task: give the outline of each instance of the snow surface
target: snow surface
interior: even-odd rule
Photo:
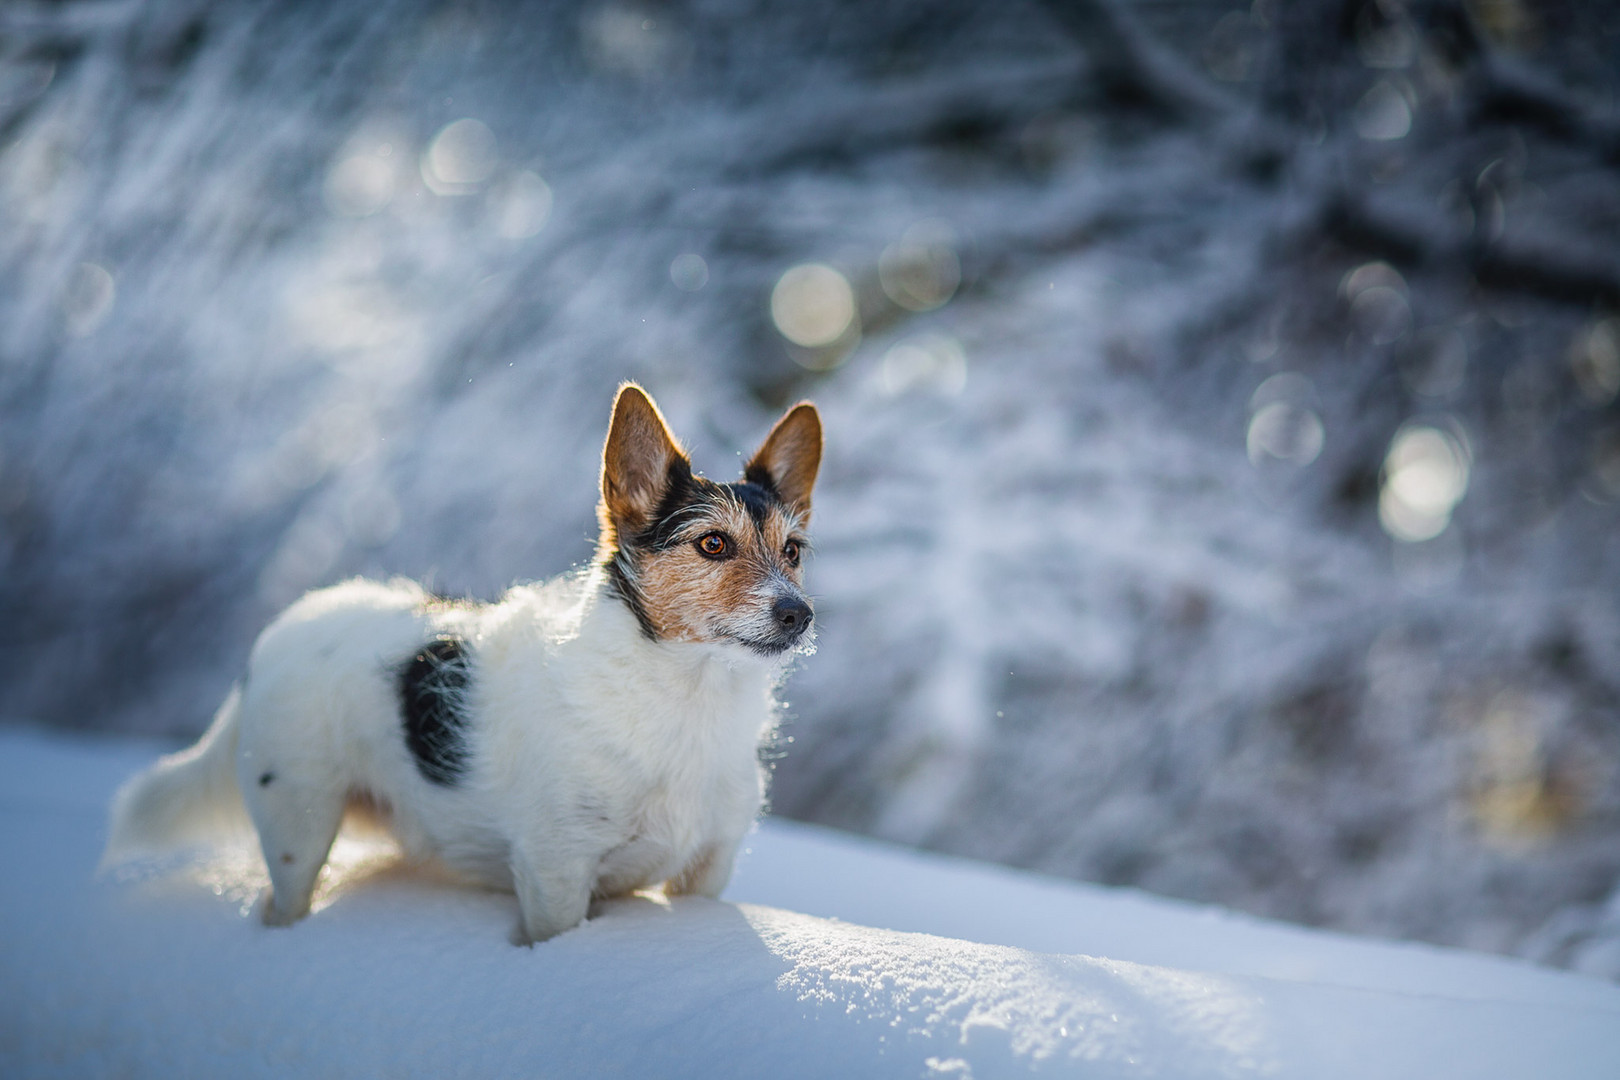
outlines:
[[[92,883],[107,799],[118,781],[156,756],[153,743],[77,741],[11,728],[0,732],[0,837],[10,872],[0,877],[0,1076],[55,1076],[949,1076],[1612,1077],[1620,1073],[1620,987],[1479,954],[1355,940],[1148,897],[907,852],[801,825],[762,823],[725,902],[644,898],[610,905],[584,926],[530,950],[506,942],[517,911],[512,896],[448,886],[347,839],[316,913],[291,930],[264,929],[247,911],[263,873],[243,851],[227,849],[157,870]]]

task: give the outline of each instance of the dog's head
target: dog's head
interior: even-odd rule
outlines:
[[[808,402],[795,405],[778,421],[737,482],[720,484],[695,474],[652,400],[635,384],[625,384],[617,396],[603,455],[600,556],[616,591],[635,614],[644,632],[655,640],[729,643],[763,656],[777,656],[809,643],[813,609],[801,585],[813,486],[821,457],[822,431],[818,411]]]

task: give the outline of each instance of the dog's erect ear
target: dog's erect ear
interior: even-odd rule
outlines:
[[[633,382],[622,385],[615,400],[611,423],[604,448],[601,482],[604,533],[618,534],[635,532],[649,524],[668,484],[672,465],[690,466],[653,401]]]
[[[811,509],[811,492],[818,472],[823,442],[821,421],[815,405],[802,401],[789,410],[776,424],[760,448],[747,463],[744,473],[745,480],[771,488],[794,510],[808,517]]]

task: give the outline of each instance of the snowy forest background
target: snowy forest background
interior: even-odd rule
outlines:
[[[727,474],[792,399],[814,397],[829,425],[809,583],[818,597],[819,651],[794,674],[774,786],[775,812],[950,852],[1345,929],[1489,949],[1620,978],[1620,15],[1576,0],[1013,0],[701,0],[656,4],[68,0],[0,6],[0,607],[8,721],[186,736],[201,730],[264,622],[304,589],[357,573],[415,575],[448,592],[488,596],[588,558],[598,452],[616,383],[643,381],[711,476]]]

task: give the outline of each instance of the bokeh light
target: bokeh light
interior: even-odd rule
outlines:
[[[1620,318],[1611,317],[1597,321],[1577,335],[1571,355],[1571,367],[1583,396],[1592,406],[1604,406],[1612,403],[1620,392]]]
[[[497,235],[510,240],[526,239],[539,233],[548,221],[553,207],[553,194],[548,184],[535,172],[524,170],[493,186],[488,195],[491,221]]]
[[[957,240],[954,232],[946,222],[930,220],[913,225],[896,243],[890,245],[882,252],[879,262],[880,282],[885,293],[894,303],[908,310],[919,312],[933,310],[947,303],[955,293],[961,281],[960,263],[955,251]]]
[[[1470,477],[1470,453],[1456,435],[1441,427],[1416,422],[1402,427],[1394,437],[1385,460],[1379,503],[1379,519],[1386,532],[1399,541],[1416,542],[1432,539],[1447,529],[1455,508],[1467,491]]]
[[[1404,277],[1396,269],[1386,262],[1374,261],[1359,266],[1345,274],[1340,283],[1340,293],[1348,301],[1353,301],[1362,292],[1371,287],[1382,286],[1404,294],[1407,287]]]
[[[965,385],[967,374],[967,358],[959,342],[954,338],[943,334],[929,333],[911,337],[889,349],[881,363],[880,378],[884,393],[893,396],[923,392],[945,395],[959,394]]]
[[[1317,459],[1325,443],[1325,427],[1312,405],[1316,397],[1315,387],[1306,376],[1295,372],[1283,372],[1269,378],[1252,394],[1250,402],[1250,421],[1247,429],[1246,448],[1251,463],[1260,468],[1269,459],[1303,467]]]
[[[105,267],[93,262],[83,262],[75,268],[61,301],[65,330],[71,337],[87,337],[100,327],[110,312],[116,296],[116,286],[113,276]]]
[[[1251,462],[1258,465],[1267,457],[1303,466],[1315,460],[1323,446],[1325,434],[1320,418],[1312,411],[1284,402],[1273,402],[1255,413],[1248,428],[1247,449]]]
[[[487,125],[474,118],[463,118],[446,125],[431,141],[421,160],[421,172],[424,183],[436,194],[445,195],[468,194],[489,178],[498,164],[496,138]]]
[[[710,278],[707,264],[701,256],[694,253],[683,253],[673,259],[669,267],[669,275],[672,282],[678,289],[687,292],[697,292],[705,286]]]
[[[826,264],[812,263],[795,266],[782,275],[772,292],[770,308],[774,325],[788,341],[805,348],[821,348],[834,344],[855,328],[857,314],[853,289],[843,274]]]
[[[1575,809],[1573,792],[1553,781],[1543,740],[1544,706],[1530,695],[1512,689],[1494,694],[1477,721],[1470,808],[1485,837],[1497,846],[1511,850],[1527,848],[1550,836]]]
[[[1351,322],[1374,344],[1390,344],[1403,338],[1410,330],[1412,319],[1410,308],[1403,293],[1386,286],[1374,286],[1359,293],[1351,305]]]
[[[1349,303],[1351,326],[1364,338],[1378,345],[1392,344],[1407,336],[1414,324],[1405,280],[1394,268],[1383,262],[1372,262],[1361,266],[1345,275],[1340,287],[1341,294]]]
[[[1358,134],[1364,139],[1371,141],[1391,141],[1403,138],[1409,133],[1412,125],[1412,108],[1407,96],[1388,78],[1374,84],[1359,101],[1352,115],[1352,121]]]
[[[389,204],[395,192],[396,172],[392,145],[384,143],[374,152],[353,154],[342,159],[328,173],[322,190],[328,210],[340,216],[361,218],[377,213]]]

